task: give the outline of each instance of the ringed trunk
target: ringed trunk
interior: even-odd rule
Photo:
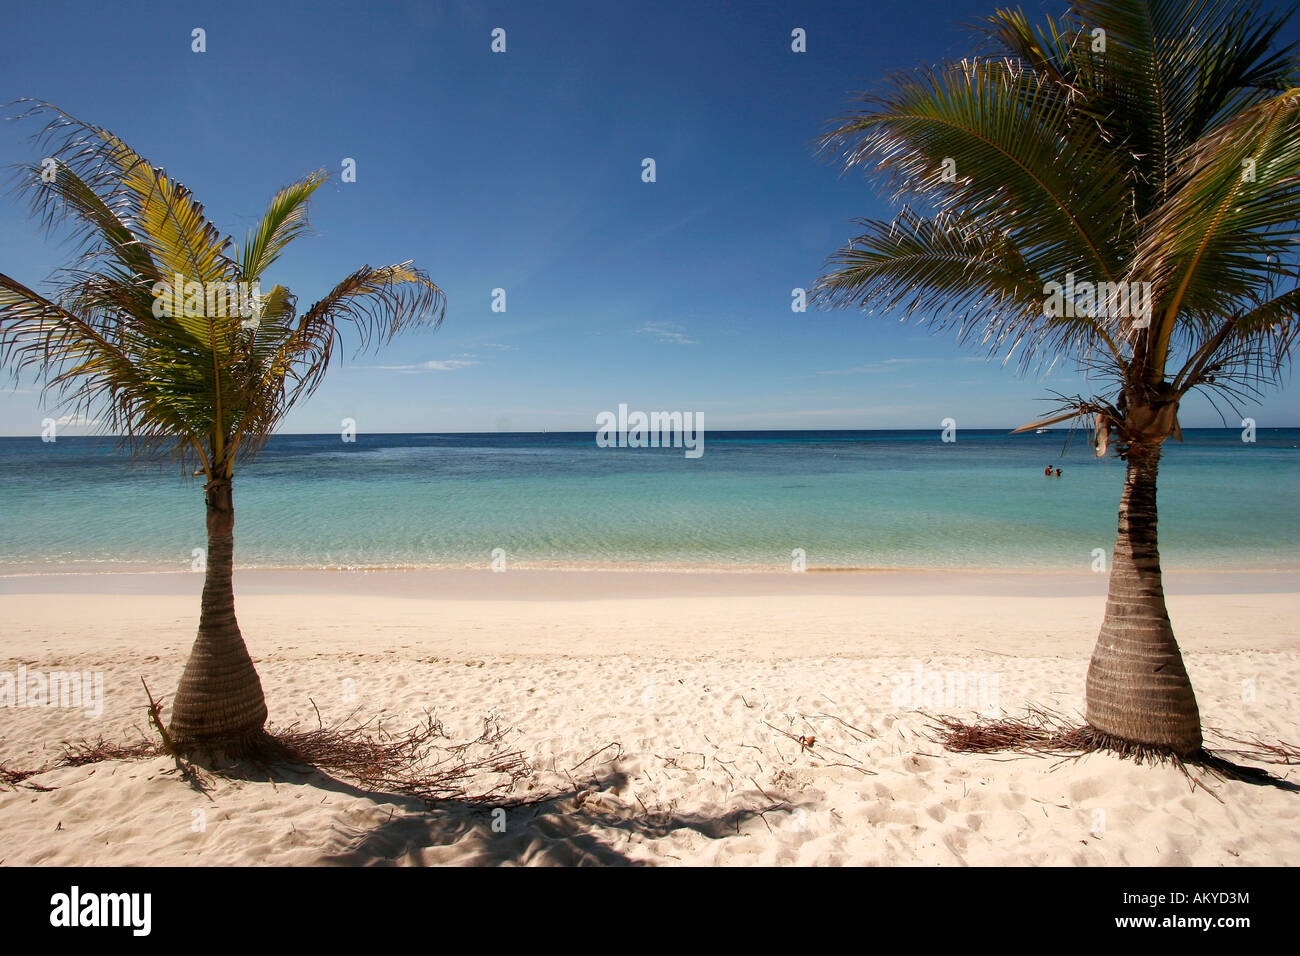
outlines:
[[[211,481],[204,486],[206,507],[207,549],[205,575],[198,632],[173,703],[169,732],[178,747],[189,749],[205,748],[236,752],[259,736],[268,715],[262,686],[235,619],[233,587],[233,530],[234,518],[231,482],[227,479]]]
[[[1104,620],[1088,671],[1086,693],[1086,721],[1092,728],[1112,738],[1186,756],[1202,748],[1202,737],[1199,710],[1167,612],[1157,542],[1157,477],[1162,441],[1138,441],[1130,445]]]

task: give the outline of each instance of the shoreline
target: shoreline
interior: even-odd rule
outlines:
[[[512,568],[499,574],[488,569],[367,569],[268,568],[234,570],[235,595],[345,594],[359,596],[461,600],[574,600],[669,597],[734,597],[757,596],[810,597],[969,596],[993,595],[1035,597],[1105,596],[1109,574],[1045,569],[881,569],[796,573],[788,570],[558,569]],[[198,595],[205,575],[195,571],[120,570],[0,573],[0,595],[46,594]],[[1165,570],[1163,578],[1167,595],[1300,594],[1300,570]]]
[[[721,562],[699,563],[634,561],[509,561],[506,570],[537,572],[703,574],[793,574],[789,563],[746,564]],[[1071,575],[1095,572],[1080,570],[1080,565],[989,565],[808,565],[802,573],[860,575],[906,573],[988,573],[1026,575]],[[57,563],[0,563],[0,579],[49,575],[180,574],[192,573],[184,565],[141,562],[118,559]],[[469,563],[329,564],[235,564],[235,573],[275,572],[334,573],[469,572],[493,570],[489,561]],[[1272,563],[1220,565],[1164,565],[1163,574],[1300,574],[1300,563]]]

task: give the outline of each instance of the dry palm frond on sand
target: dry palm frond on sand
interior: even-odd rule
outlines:
[[[1206,728],[1207,735],[1238,747],[1205,747],[1192,755],[1179,755],[1169,751],[1111,737],[1057,711],[1030,704],[1020,716],[1004,715],[967,721],[946,715],[922,714],[931,724],[929,738],[951,752],[980,754],[1015,753],[1030,756],[1052,756],[1067,759],[1079,758],[1091,753],[1106,752],[1139,763],[1170,763],[1186,774],[1191,782],[1206,789],[1190,772],[1190,768],[1197,768],[1219,779],[1237,779],[1255,782],[1286,783],[1265,770],[1233,763],[1231,757],[1278,765],[1300,765],[1300,747],[1284,742],[1269,742],[1257,737],[1234,736],[1213,728]]]
[[[226,762],[217,755],[204,767],[175,755],[159,717],[160,703],[149,694],[148,718],[161,741],[145,737],[132,744],[113,743],[103,739],[61,743],[62,754],[37,767],[18,769],[0,763],[0,787],[55,790],[30,779],[53,770],[115,760],[140,760],[171,755],[184,779],[205,791],[213,776],[245,776],[250,767],[273,778],[278,771],[304,770],[338,774],[368,789],[387,794],[413,797],[431,806],[438,801],[454,799],[472,803],[510,804],[508,796],[532,771],[521,751],[508,748],[509,731],[495,717],[484,718],[477,738],[456,744],[436,718],[428,714],[422,723],[400,733],[384,729],[379,718],[357,723],[355,713],[334,726],[325,726],[317,710],[317,729],[300,731],[295,725],[267,732],[245,760]]]
[[[495,717],[484,717],[478,738],[455,744],[435,717],[427,716],[421,724],[399,734],[384,730],[377,720],[350,726],[338,725],[300,732],[293,727],[268,734],[268,756],[343,775],[375,791],[414,797],[429,805],[448,799],[487,803],[509,802],[506,797],[532,770],[521,751],[508,749],[506,740],[511,731]]]

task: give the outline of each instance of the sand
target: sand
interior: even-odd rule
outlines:
[[[1102,754],[1071,761],[948,754],[927,738],[922,708],[967,716],[995,708],[1013,713],[1029,702],[1079,713],[1089,652],[1100,621],[1105,583],[1100,575],[917,572],[830,574],[680,574],[514,571],[355,572],[255,571],[237,573],[238,617],[264,683],[273,724],[313,725],[358,712],[399,728],[433,711],[456,741],[475,738],[487,716],[499,719],[534,770],[517,794],[545,800],[498,814],[461,802],[427,808],[313,774],[217,783],[204,795],[180,780],[167,759],[109,762],[48,772],[29,781],[53,790],[0,789],[0,861],[7,865],[472,864],[1292,865],[1300,862],[1300,834],[1293,825],[1298,795],[1276,787],[1209,781],[1209,794],[1170,767],[1137,766]],[[66,739],[137,737],[144,726],[142,676],[157,695],[174,691],[194,634],[200,579],[186,573],[0,576],[0,672],[72,670],[103,673],[103,711],[97,718],[75,708],[0,707],[0,761],[12,768],[40,764]],[[1206,725],[1300,743],[1300,655],[1293,628],[1300,608],[1300,576],[1292,573],[1169,574],[1169,604]],[[817,737],[806,752],[788,735]]]

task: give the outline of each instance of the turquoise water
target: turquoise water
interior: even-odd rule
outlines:
[[[597,448],[593,434],[361,435],[348,444],[337,436],[279,436],[236,477],[236,563],[242,567],[489,566],[494,548],[504,549],[508,566],[708,566],[746,569],[790,566],[792,549],[804,549],[808,567],[983,567],[1087,570],[1095,547],[1111,548],[1124,465],[1115,459],[1096,461],[1082,433],[1010,436],[1003,432],[961,431],[953,444],[927,432],[709,432],[703,458],[686,459],[681,449]],[[128,461],[110,439],[61,437],[53,444],[34,438],[0,438],[0,570],[111,569],[123,564],[150,569],[186,569],[205,538],[201,486],[183,479],[175,466]],[[1160,476],[1161,550],[1167,567],[1297,570],[1300,561],[1300,429],[1260,429],[1255,444],[1243,443],[1239,430],[1189,430],[1186,443],[1169,445]],[[1061,480],[1042,476],[1048,462],[1063,469]]]

